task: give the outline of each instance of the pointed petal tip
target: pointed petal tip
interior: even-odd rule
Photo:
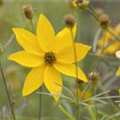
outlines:
[[[80,79],[79,80],[85,83],[89,82],[88,81],[88,79],[85,74],[84,78]]]
[[[22,97],[26,97],[30,94],[28,94],[23,91],[22,92]]]
[[[27,91],[23,88],[22,92],[22,96],[25,97],[29,96],[29,95],[33,93],[28,91]]]
[[[45,18],[47,17],[43,14],[40,14],[39,16],[40,20],[41,18]]]
[[[87,77],[86,80],[85,78],[83,82],[87,83],[88,81]]]
[[[60,98],[61,97],[56,96],[58,97],[54,96],[55,103],[56,102],[58,102]]]
[[[91,46],[88,46],[88,51],[89,51],[93,48]]]
[[[9,55],[8,58],[8,60],[13,60],[12,55]]]
[[[12,28],[12,30],[15,34],[19,28]]]
[[[41,16],[45,16],[42,12],[40,15]]]

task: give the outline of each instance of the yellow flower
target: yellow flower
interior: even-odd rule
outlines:
[[[9,59],[18,63],[26,67],[28,67],[32,68],[31,72],[28,75],[25,80],[25,81],[22,94],[24,96],[26,96],[32,93],[40,87],[44,83],[46,87],[53,96],[56,101],[60,100],[59,99],[59,96],[55,96],[55,94],[61,94],[62,90],[62,79],[60,73],[73,77],[76,77],[75,67],[77,67],[73,64],[75,61],[74,56],[74,52],[72,42],[73,44],[72,38],[70,32],[67,32],[66,28],[62,30],[56,36],[53,27],[48,19],[42,14],[41,13],[37,26],[37,31],[36,35],[35,35],[28,31],[24,29],[18,28],[14,28],[13,30],[16,36],[17,41],[19,44],[24,50],[20,51],[9,56]],[[77,43],[74,45],[76,46],[77,54],[77,61],[78,61],[82,60],[90,49],[92,47],[83,44]],[[87,79],[85,75],[82,70],[78,67],[78,78],[83,81],[87,83]]]
[[[87,8],[90,2],[88,1],[90,0],[73,0],[72,3],[72,7],[76,9],[83,9],[83,10]]]
[[[82,97],[83,100],[90,99],[88,98],[92,97],[92,92],[89,88],[84,94]],[[78,94],[81,99],[82,92],[79,88],[78,93]]]
[[[105,44],[104,45],[106,45],[110,43],[110,42],[114,40],[114,37],[108,32],[106,32],[105,37],[103,36],[99,39],[98,46],[99,48],[97,52],[99,55],[100,51],[100,50],[103,45],[103,40],[105,39]],[[120,42],[116,40],[116,42],[115,42],[107,48],[105,49],[103,53],[106,54],[112,55],[116,53],[115,52],[120,48]],[[110,28],[110,32],[111,31],[117,36],[119,36],[120,34],[120,24],[119,24],[113,29],[114,28]]]
[[[120,74],[120,66],[119,66],[117,71],[116,72],[116,76],[118,76],[119,78]]]
[[[117,50],[115,54],[116,56],[116,57],[120,59],[120,50],[119,50],[118,51]],[[116,76],[120,77],[120,66],[119,66],[117,71],[116,72]]]

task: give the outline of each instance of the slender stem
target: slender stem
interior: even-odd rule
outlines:
[[[99,22],[99,20],[95,13],[89,8],[87,9],[91,16],[92,16],[97,20],[95,21]]]
[[[74,117],[70,115],[65,109],[62,105],[58,105],[59,109],[71,120],[75,120],[75,118],[72,118]]]
[[[15,36],[14,35],[13,33],[7,42],[3,47],[4,50],[13,40]]]
[[[99,24],[100,22],[97,16],[93,7],[92,6],[91,4],[88,9],[87,9],[90,14],[90,15],[94,17]],[[110,33],[116,40],[113,41],[104,48],[105,49],[109,47],[111,45],[117,40],[120,41],[120,37],[117,36],[108,28],[105,30]]]
[[[109,29],[106,30],[117,40],[120,41],[120,37],[117,36]]]
[[[97,113],[98,109],[97,107],[97,103],[98,102],[94,101],[95,107],[94,111],[95,109],[94,113],[95,111],[95,116],[96,120],[100,119],[99,118]],[[96,91],[97,91],[95,87],[93,89],[94,95],[96,95]]]
[[[81,94],[81,99],[83,97],[87,90],[90,86],[92,82],[91,80],[90,80],[84,89]]]
[[[34,32],[34,28],[33,21],[31,19],[30,21],[32,29],[33,33]]]
[[[4,74],[2,67],[1,60],[0,62],[0,69],[3,80],[3,81],[7,95],[8,100],[10,107],[13,118],[13,120],[16,120],[14,110],[10,96],[9,91],[7,87],[7,86]]]
[[[41,120],[42,113],[41,115],[42,111],[41,113],[42,109],[42,94],[40,94],[39,99],[39,109],[38,113],[39,111],[38,116],[38,120]],[[42,88],[41,89],[40,87],[39,92],[42,92]]]
[[[78,75],[77,62],[77,53],[75,43],[73,43],[74,56],[75,60],[75,66],[76,80],[76,89],[77,93],[76,98],[76,120],[79,120],[79,91],[78,87],[79,89],[78,79]],[[70,29],[71,33],[72,39],[74,42],[73,31],[72,33],[72,28]]]
[[[38,120],[41,120],[41,117],[42,113],[41,115],[42,111],[41,113],[42,109],[42,94],[40,94],[38,100],[39,98],[39,102],[38,105],[39,103],[38,108],[39,106],[38,111]],[[30,21],[32,29],[33,33],[34,31],[34,27],[32,19]],[[42,88],[39,88],[39,92],[42,92]]]

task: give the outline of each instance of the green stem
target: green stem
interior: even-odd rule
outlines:
[[[34,28],[33,21],[31,19],[30,21],[32,29],[33,33],[34,32]]]
[[[77,93],[76,98],[76,120],[79,120],[79,92],[78,87],[79,89],[78,78],[78,73],[77,64],[78,66],[77,61],[77,53],[75,43],[73,43],[74,56],[75,62],[75,66],[76,80],[76,89]],[[72,32],[72,28],[70,28],[72,39],[74,41],[73,33]]]
[[[91,114],[92,120],[96,120],[96,118],[91,107],[88,108],[88,109],[90,116]]]
[[[75,120],[76,119],[72,117],[62,106],[63,105],[58,105],[59,109],[71,120]]]
[[[41,113],[42,109],[42,94],[40,94],[39,99],[39,111],[38,116],[38,120],[41,120],[41,117],[42,113],[41,115],[42,111]],[[40,87],[39,92],[42,92],[42,88],[41,89]]]
[[[92,16],[97,20],[95,21],[99,22],[99,20],[95,13],[89,8],[87,9],[91,16]]]
[[[16,120],[14,110],[10,96],[9,91],[7,87],[7,86],[4,74],[2,67],[1,60],[0,62],[0,69],[3,80],[3,81],[5,88],[8,100],[10,107],[13,118],[13,120]]]
[[[117,111],[119,111],[119,108],[113,103],[111,99],[108,99],[110,103],[115,109]],[[104,92],[105,88],[104,89],[103,85],[101,85],[100,81],[99,84],[98,84],[102,91]],[[106,97],[107,96],[110,94],[106,93]],[[114,109],[113,108],[113,110],[114,110]]]
[[[98,18],[93,7],[92,6],[91,4],[88,9],[87,9],[90,14],[90,15],[94,17],[98,23],[100,23]],[[108,28],[105,30],[110,33],[116,40],[120,41],[120,37],[117,36]],[[115,42],[115,40],[113,41],[104,48],[105,50],[107,48]]]
[[[95,116],[96,120],[99,120],[98,114],[97,110],[98,112],[97,103],[98,102],[94,101],[95,106],[95,110],[94,113],[95,111]],[[96,88],[95,87],[93,88],[94,94],[95,96],[96,94]]]

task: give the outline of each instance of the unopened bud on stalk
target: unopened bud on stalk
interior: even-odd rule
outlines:
[[[73,15],[72,14],[68,14],[64,16],[64,20],[67,26],[71,27],[72,29],[74,27],[75,23],[75,19]]]
[[[104,12],[101,8],[97,8],[96,7],[95,12],[97,16],[102,16],[100,15],[104,14]]]
[[[96,85],[99,79],[99,74],[97,72],[93,72],[89,74],[89,78],[92,82],[93,85]]]
[[[104,14],[100,16],[99,19],[100,24],[103,29],[104,29],[108,28],[110,21],[110,19],[108,15]]]
[[[29,4],[28,5],[24,5],[23,8],[24,13],[27,19],[32,20],[34,13],[33,7]]]

